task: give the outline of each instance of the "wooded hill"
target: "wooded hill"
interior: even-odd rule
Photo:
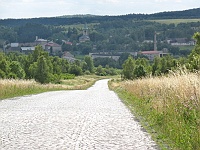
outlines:
[[[170,39],[185,39],[188,41],[192,40],[194,33],[200,31],[200,21],[190,21],[182,23],[173,23],[173,19],[168,23],[160,23],[158,19],[173,18],[185,18],[182,20],[188,20],[192,18],[200,18],[200,8],[196,9],[186,10],[185,11],[165,12],[147,15],[148,14],[132,14],[117,16],[104,16],[86,15],[64,16],[48,18],[13,19],[8,19],[0,20],[0,49],[3,50],[3,44],[14,43],[30,43],[35,41],[36,36],[47,40],[56,42],[58,44],[62,45],[62,52],[69,51],[74,55],[78,54],[85,55],[96,52],[109,52],[113,53],[124,52],[133,52],[153,50],[154,46],[152,41],[156,30],[157,34],[157,49],[160,50],[167,48],[170,53],[177,56],[187,56],[193,47],[187,47],[184,51],[181,47],[173,46],[166,41]],[[90,41],[82,43],[79,42],[79,37],[81,37],[83,33],[83,28],[85,23],[88,24]],[[71,45],[63,44],[63,40],[68,41],[73,44]]]
[[[42,18],[18,19],[1,19],[0,21],[0,25],[7,26],[19,26],[24,25],[28,23],[34,23],[46,25],[63,25],[82,24],[86,22],[89,23],[98,23],[106,21],[127,20],[144,20],[149,19],[147,20],[156,19],[183,19],[200,18],[200,8],[194,8],[196,9],[192,9],[180,11],[163,12],[151,14],[131,14],[116,16],[105,16],[85,15],[65,16],[56,17]]]

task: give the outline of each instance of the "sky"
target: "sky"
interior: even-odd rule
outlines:
[[[15,18],[30,18],[47,17],[51,17],[67,15],[85,14],[100,15],[120,15],[131,14],[135,13],[136,14],[140,13],[144,14],[148,14],[167,11],[172,11],[185,10],[195,8],[200,8],[200,0],[0,0],[0,19]]]

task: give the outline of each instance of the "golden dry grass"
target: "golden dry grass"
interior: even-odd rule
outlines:
[[[45,84],[43,85],[38,83],[33,80],[23,80],[5,79],[0,79],[0,99],[10,98],[12,97],[25,95],[39,93],[47,91],[60,90],[79,90],[86,89],[92,85],[96,81],[100,79],[102,79],[102,77],[94,76],[80,76],[73,79],[68,80],[64,80],[63,79],[62,84]]]
[[[162,109],[167,105],[177,101],[180,103],[184,104],[185,107],[191,107],[191,103],[193,107],[199,107],[200,103],[199,101],[200,93],[200,74],[198,73],[189,73],[186,71],[178,71],[180,72],[172,73],[167,76],[146,78],[130,81],[123,82],[122,87],[136,96],[140,98],[150,98],[152,101],[154,105],[153,107],[157,109]]]
[[[109,84],[112,89],[118,89],[114,91],[116,91],[120,96],[125,104],[140,118],[142,117],[145,122],[148,122],[149,126],[147,130],[153,129],[153,132],[156,131],[155,139],[158,140],[164,141],[169,144],[172,149],[200,149],[200,72],[191,73],[185,69],[181,69],[173,73],[172,71],[168,76],[153,77],[149,77],[141,79],[130,81],[120,81],[112,80]],[[162,145],[163,142],[158,142]],[[168,149],[167,147],[162,149]]]

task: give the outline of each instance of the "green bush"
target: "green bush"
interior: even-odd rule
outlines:
[[[75,75],[74,74],[70,74],[66,73],[67,74],[62,74],[61,77],[61,79],[65,80],[70,79],[74,79],[75,77]]]

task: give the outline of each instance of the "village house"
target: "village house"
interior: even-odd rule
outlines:
[[[63,53],[62,58],[68,60],[70,62],[74,62],[76,60],[74,56],[75,55],[72,55],[69,51],[68,53],[67,51]]]
[[[6,49],[6,53],[13,52],[21,52],[20,46],[19,43],[10,43],[9,47],[7,48]]]
[[[60,52],[62,52],[62,48],[61,45],[58,44],[53,42],[47,42],[49,43],[45,44],[45,50],[51,54],[55,55],[59,53]]]

